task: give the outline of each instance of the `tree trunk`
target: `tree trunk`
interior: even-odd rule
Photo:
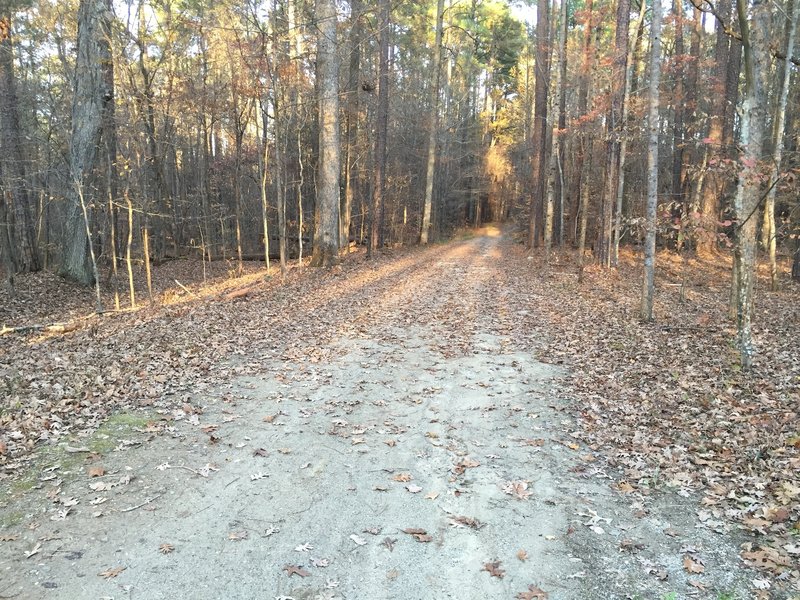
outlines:
[[[788,0],[788,16],[786,24],[786,59],[781,65],[781,88],[778,102],[775,108],[776,113],[773,121],[772,142],[773,154],[769,180],[769,186],[764,213],[764,223],[763,232],[769,257],[771,288],[774,292],[778,289],[777,248],[777,236],[775,214],[775,201],[777,189],[777,185],[780,180],[780,169],[783,151],[783,141],[787,107],[791,76],[791,64],[794,48],[799,0]]]
[[[701,186],[702,202],[699,210],[703,216],[703,227],[697,241],[698,255],[707,256],[716,248],[717,222],[719,218],[719,200],[723,187],[722,177],[717,173],[719,162],[723,155],[723,135],[726,117],[726,84],[731,42],[721,22],[717,20],[714,59],[714,66],[711,84],[711,110],[705,143],[704,171]],[[723,19],[729,19],[731,12],[731,0],[721,0],[718,5],[718,12]]]
[[[685,93],[684,82],[686,75],[686,61],[684,45],[684,23],[683,0],[673,0],[673,10],[675,18],[675,33],[674,74],[675,82],[673,103],[674,107],[672,164],[671,175],[671,202],[676,208],[681,206],[681,214],[684,214],[683,207],[684,201],[683,197],[682,174],[683,159],[685,147]]]
[[[318,101],[320,139],[319,143],[320,161],[317,190],[317,221],[315,225],[313,254],[311,262],[312,266],[328,267],[338,262],[339,234],[339,182],[340,168],[338,80],[339,64],[337,54],[337,17],[335,0],[316,0],[316,16],[318,20],[317,51]]]
[[[561,122],[562,96],[564,89],[562,78],[566,75],[566,37],[568,10],[567,0],[561,0],[558,48],[558,67],[557,71],[559,79],[556,89],[556,96],[553,102],[555,113],[552,117],[552,147],[549,157],[546,202],[546,213],[544,237],[544,244],[546,259],[548,261],[554,235],[556,232],[556,238],[560,240],[560,233],[554,231],[554,223],[563,223],[563,206],[556,202],[556,192],[559,161],[563,146],[563,139],[559,132],[559,126]]]
[[[444,0],[438,0],[437,5],[436,19],[432,66],[432,81],[430,85],[429,102],[430,113],[429,118],[428,145],[425,194],[420,239],[420,244],[427,244],[431,220],[436,159],[436,150],[439,121],[438,117],[439,107],[441,53],[443,22]]]
[[[354,194],[357,183],[354,172],[356,159],[356,151],[358,138],[359,112],[359,104],[362,22],[362,12],[363,8],[361,0],[350,0],[351,15],[350,48],[350,58],[348,76],[346,110],[345,117],[346,143],[344,167],[345,171],[344,176],[345,182],[344,199],[341,215],[340,240],[340,248],[349,248],[349,238]]]
[[[0,170],[6,194],[6,200],[13,212],[13,223],[14,256],[17,270],[21,272],[37,271],[40,266],[35,240],[35,233],[25,167],[25,154],[23,150],[19,116],[17,108],[18,102],[14,72],[14,60],[10,18],[4,15],[0,20],[0,147],[2,151],[0,162]]]
[[[606,168],[606,180],[596,244],[598,262],[607,268],[611,263],[612,229],[613,209],[616,203],[619,180],[620,158],[620,148],[624,125],[622,118],[625,95],[625,75],[627,66],[630,14],[630,0],[618,0],[616,22],[614,60],[612,71],[611,105],[608,118],[608,134]]]
[[[2,279],[7,292],[10,296],[14,291],[14,277],[16,270],[16,266],[14,261],[13,250],[11,235],[11,227],[9,223],[7,206],[6,205],[6,194],[0,192],[0,269],[2,269]]]
[[[734,203],[734,212],[737,230],[735,245],[736,291],[736,316],[739,347],[743,369],[751,368],[754,355],[751,326],[755,278],[757,218],[755,214],[759,207],[762,191],[759,162],[762,152],[767,119],[767,95],[770,58],[770,4],[765,0],[753,0],[748,18],[748,0],[736,0],[744,55],[745,89],[741,117],[740,173]]]
[[[648,168],[646,216],[646,234],[644,264],[644,275],[642,293],[640,318],[645,321],[653,321],[653,308],[656,242],[656,223],[658,196],[658,175],[659,89],[661,65],[661,2],[655,1],[652,8],[650,78],[648,97],[649,103],[648,126],[649,131],[647,164]]]
[[[78,12],[77,58],[72,113],[72,126],[69,151],[69,182],[66,193],[68,210],[66,228],[67,236],[64,259],[61,271],[63,275],[78,282],[89,285],[95,281],[89,251],[89,241],[81,200],[85,199],[89,205],[91,187],[88,182],[96,163],[101,134],[105,89],[103,63],[111,60],[110,42],[104,34],[110,16],[106,0],[81,0]]]
[[[386,182],[387,150],[389,86],[389,48],[390,0],[378,0],[377,5],[379,36],[379,65],[378,98],[376,114],[375,153],[375,162],[370,225],[369,253],[370,255],[382,244]]]
[[[547,112],[549,81],[549,0],[538,0],[536,34],[535,67],[534,118],[532,137],[532,191],[528,237],[527,244],[530,249],[537,246],[544,228],[544,209],[546,186],[547,139],[548,133]]]
[[[581,65],[578,80],[578,101],[577,114],[579,118],[584,117],[588,110],[589,85],[591,77],[594,54],[592,47],[592,42],[594,37],[593,10],[593,0],[586,1]],[[588,124],[584,122],[579,125],[579,138],[577,142],[577,155],[574,162],[574,171],[572,177],[572,190],[571,195],[575,200],[577,208],[574,215],[574,222],[570,229],[573,241],[577,242],[580,235],[580,219],[584,211],[582,186],[589,184],[584,180],[584,163],[587,157],[585,150],[587,146],[587,131]]]
[[[622,222],[623,202],[625,190],[625,169],[627,156],[628,134],[627,130],[633,74],[634,51],[637,44],[629,45],[626,62],[621,123],[621,137],[619,151],[618,180],[617,184],[613,236],[613,244],[611,262],[615,268],[618,264],[619,248],[622,236]],[[640,11],[634,29],[637,41],[642,31],[647,3],[643,0],[641,4]]]

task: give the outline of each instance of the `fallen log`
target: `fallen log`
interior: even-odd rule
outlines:
[[[40,332],[61,334],[74,331],[78,329],[78,323],[56,323],[55,324],[43,325],[32,325],[13,327],[3,326],[0,330],[0,336],[15,333],[21,333]]]
[[[255,291],[255,287],[248,287],[234,290],[223,295],[222,298],[229,301],[231,300],[242,299],[246,298],[251,292]]]

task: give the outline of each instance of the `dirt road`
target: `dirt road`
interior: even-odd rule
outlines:
[[[269,297],[225,306],[229,324],[263,322],[264,341],[248,340],[247,350],[228,356],[219,380],[171,401],[176,408],[119,414],[89,438],[66,441],[39,456],[31,486],[12,490],[3,509],[0,551],[0,598],[387,599],[477,599],[746,598],[750,579],[739,565],[734,540],[695,528],[693,504],[677,496],[636,497],[614,487],[602,458],[574,441],[576,407],[560,396],[557,379],[566,373],[537,358],[538,339],[546,333],[535,319],[536,298],[525,291],[526,260],[507,242],[491,230],[487,235],[404,255],[376,270],[368,266],[295,302],[297,330],[270,336]],[[172,327],[189,327],[190,315]]]

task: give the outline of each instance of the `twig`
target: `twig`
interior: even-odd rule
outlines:
[[[182,289],[192,296],[197,297],[193,292],[186,287],[180,282],[176,279],[174,279],[175,283]]]
[[[163,495],[162,493],[155,496],[151,497],[145,499],[145,501],[137,505],[123,509],[119,510],[119,512],[130,512],[138,509],[152,502]]]

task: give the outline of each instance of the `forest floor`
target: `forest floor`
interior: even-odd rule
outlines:
[[[8,325],[78,322],[75,331],[10,333],[0,339],[0,598],[172,598],[393,599],[492,598],[563,599],[800,598],[800,480],[798,315],[795,289],[759,294],[756,334],[760,353],[753,373],[739,372],[724,311],[727,280],[722,259],[704,266],[661,255],[655,325],[637,321],[639,269],[632,253],[613,274],[590,268],[581,284],[569,259],[546,266],[493,227],[447,244],[384,253],[371,262],[357,252],[329,272],[292,268],[283,283],[251,265],[241,278],[230,278],[225,263],[213,263],[205,285],[197,262],[177,261],[156,269],[158,304],[137,310],[83,318],[93,305],[92,294],[44,273],[20,279],[17,297],[0,305],[0,320]],[[678,285],[688,273],[682,300]]]

